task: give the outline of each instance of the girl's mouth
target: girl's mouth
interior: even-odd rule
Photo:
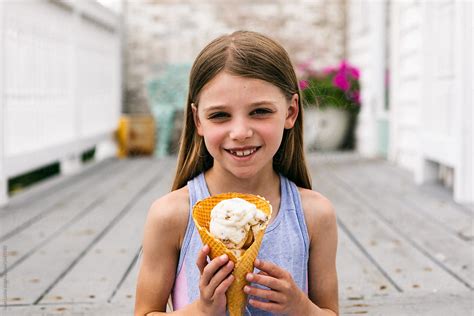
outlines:
[[[252,155],[260,149],[260,147],[251,147],[253,148],[237,149],[226,149],[226,151],[230,153],[232,155],[239,158],[243,158],[248,157]]]

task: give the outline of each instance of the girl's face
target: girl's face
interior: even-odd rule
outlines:
[[[241,77],[222,72],[214,78],[201,90],[198,107],[193,107],[194,118],[198,134],[203,137],[208,151],[214,159],[214,168],[229,172],[240,178],[248,178],[265,169],[272,170],[272,160],[280,145],[284,129],[292,128],[298,115],[298,95],[294,95],[291,101],[287,100],[279,88],[263,80]]]

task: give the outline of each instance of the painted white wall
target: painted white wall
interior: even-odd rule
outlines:
[[[399,165],[413,171],[417,168],[418,149],[421,145],[420,134],[420,122],[422,121],[421,108],[423,102],[422,95],[422,88],[424,75],[421,67],[423,59],[422,34],[422,12],[421,3],[414,1],[392,1],[390,14],[391,20],[390,49],[391,56],[390,65],[391,76],[390,85],[391,94],[390,101],[391,108],[390,117],[390,134],[389,159]]]
[[[2,78],[0,82],[0,123],[1,133],[0,150],[0,183],[6,183],[7,179],[59,160],[64,173],[77,172],[80,167],[80,156],[82,152],[104,142],[109,144],[121,112],[121,86],[120,21],[118,17],[94,1],[25,1],[2,1],[0,12],[2,57],[0,63]],[[0,184],[0,204],[6,204],[6,187]]]
[[[385,51],[385,1],[350,1],[347,8],[348,9],[347,28],[348,34],[347,53],[349,62],[359,68],[361,72],[360,84],[362,88],[361,93],[362,107],[358,119],[356,134],[356,150],[365,156],[372,157],[379,155],[378,148],[377,121],[382,118],[386,118],[387,115],[384,109],[384,85]],[[380,43],[380,45],[374,45],[374,43]]]

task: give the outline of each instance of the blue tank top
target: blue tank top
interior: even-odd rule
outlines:
[[[266,229],[258,256],[259,259],[270,261],[290,272],[296,284],[307,294],[308,288],[308,277],[309,239],[301,203],[299,192],[296,185],[285,177],[280,174],[280,208],[276,218]],[[173,310],[178,310],[198,299],[199,295],[199,282],[200,274],[196,264],[197,255],[203,246],[199,234],[196,229],[191,214],[193,205],[198,201],[210,196],[203,172],[188,182],[188,186],[190,202],[190,209],[187,226],[180,253],[174,286],[172,293]],[[255,315],[270,315],[272,314],[255,308],[248,304],[246,308],[246,314]]]

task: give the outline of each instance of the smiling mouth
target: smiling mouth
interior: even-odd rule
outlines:
[[[244,149],[242,150],[226,149],[226,151],[235,156],[240,157],[246,157],[251,155],[257,151],[261,147],[254,147],[252,148]]]

